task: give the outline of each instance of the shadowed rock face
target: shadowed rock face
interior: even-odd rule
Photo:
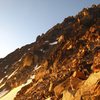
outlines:
[[[58,24],[45,33],[40,36],[37,37],[36,42],[33,43],[16,50],[4,58],[0,60],[0,91],[1,93],[4,89],[8,90],[12,90],[16,87],[24,87],[17,91],[17,96],[13,99],[16,100],[99,100],[100,96],[100,58],[100,13],[99,15],[100,9],[100,5],[98,5],[90,8],[86,8],[82,10],[79,14],[74,17],[72,16],[65,19],[62,23]],[[6,98],[9,100],[11,99]]]

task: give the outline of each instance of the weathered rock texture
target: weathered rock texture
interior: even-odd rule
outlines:
[[[9,76],[13,71],[17,72],[9,78],[5,78],[5,79],[2,83],[2,85],[5,81],[6,83],[3,88],[5,87],[9,89],[12,89],[19,86],[27,81],[31,75],[35,75],[35,77],[30,84],[24,87],[18,92],[16,98],[15,96],[15,100],[100,100],[100,5],[98,5],[90,8],[86,8],[84,9],[77,15],[75,17],[71,16],[65,19],[62,23],[58,24],[41,36],[38,36],[36,42],[32,43],[14,51],[14,52],[10,54],[6,57],[2,59],[0,59],[0,74],[0,78],[4,77],[7,75]],[[7,66],[8,65],[7,69],[3,69]]]

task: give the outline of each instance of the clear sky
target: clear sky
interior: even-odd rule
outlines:
[[[17,48],[35,41],[36,37],[40,34],[44,33],[53,26],[58,23],[62,22],[64,18],[69,17],[67,16],[75,15],[81,10],[85,7],[89,7],[93,4],[99,4],[100,2],[100,0],[0,0],[0,58],[5,56],[9,53],[13,51]]]

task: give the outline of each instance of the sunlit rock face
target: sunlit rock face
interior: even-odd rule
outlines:
[[[27,45],[22,47],[22,48],[17,49],[13,52],[4,58],[0,60],[0,100],[99,100],[100,96],[100,13],[99,15],[100,9],[100,5],[94,5],[90,8],[86,8],[84,9],[80,12],[75,17],[71,16],[65,19],[63,22],[56,25],[45,33],[40,36],[37,37],[36,42]]]
[[[23,59],[23,67],[27,66],[31,66],[33,64],[34,58],[32,54],[30,53],[31,54],[26,54],[24,58]]]

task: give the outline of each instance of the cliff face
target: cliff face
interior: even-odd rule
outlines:
[[[33,43],[16,50],[4,58],[0,60],[0,79],[1,77],[0,84],[0,100],[54,100],[99,100],[100,98],[100,12],[100,5],[98,5],[90,8],[86,8],[84,9],[77,15],[75,17],[71,16],[65,19],[62,23],[58,24],[41,36],[38,36],[36,42]],[[14,97],[10,95],[13,92]]]

